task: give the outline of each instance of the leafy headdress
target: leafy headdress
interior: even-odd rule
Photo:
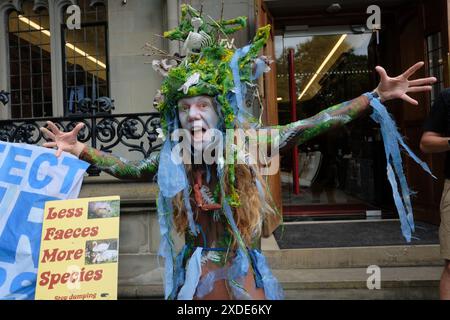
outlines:
[[[177,105],[179,99],[201,95],[216,97],[221,106],[220,110],[222,114],[226,129],[233,129],[236,125],[235,120],[243,97],[239,95],[241,83],[249,83],[262,73],[254,74],[254,66],[266,67],[264,59],[258,58],[258,54],[265,44],[270,34],[270,25],[259,29],[252,43],[245,48],[236,50],[230,47],[228,36],[245,27],[247,23],[247,17],[239,17],[234,19],[216,21],[208,17],[211,22],[205,22],[198,11],[187,5],[183,5],[180,26],[164,33],[164,37],[171,40],[179,40],[184,42],[184,48],[187,54],[183,61],[177,66],[172,68],[168,71],[161,88],[161,93],[164,98],[156,107],[163,115],[170,118]]]

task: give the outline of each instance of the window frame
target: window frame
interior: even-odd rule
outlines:
[[[443,38],[443,33],[440,31],[436,32],[430,33],[425,36],[425,54],[427,61],[427,72],[430,77],[432,76],[436,77],[438,81],[433,85],[433,89],[429,94],[430,99],[430,103],[433,104],[433,103],[439,94],[445,86],[445,56]],[[440,41],[439,46],[435,48],[430,49],[429,43],[429,39],[434,36],[438,36]],[[431,66],[430,60],[432,59],[432,55],[434,52],[438,52],[442,62],[436,65]],[[441,78],[437,78],[436,73],[431,72],[438,69],[441,70],[440,74]]]
[[[11,15],[15,13],[17,14],[17,20],[19,15],[23,15],[23,6],[19,8],[12,8],[4,13],[5,33],[6,66],[7,70],[6,78],[8,91],[12,93],[13,90],[12,85],[11,62],[11,42],[10,34],[12,33],[16,34],[22,32],[40,32],[40,30],[30,30],[33,28],[30,26],[28,31],[24,31],[10,32],[10,23]],[[51,35],[49,38],[48,45],[50,49],[49,56],[50,73],[49,71],[50,79],[50,85],[51,93],[50,97],[51,101],[44,101],[43,94],[40,102],[41,106],[41,110],[44,114],[44,105],[50,102],[51,108],[51,115],[34,116],[34,108],[33,110],[34,101],[32,100],[33,94],[31,94],[30,101],[29,103],[25,103],[22,101],[16,105],[20,107],[20,117],[13,118],[13,112],[11,108],[8,112],[8,119],[22,119],[29,118],[21,116],[23,112],[22,108],[24,104],[28,104],[31,106],[31,118],[37,118],[35,119],[50,117],[54,116],[54,98],[55,92],[53,84],[53,76],[55,66],[52,57],[52,52],[54,48],[52,46]],[[51,12],[50,7],[44,6],[40,6],[32,9],[33,13],[33,17],[37,16],[41,17],[44,10],[48,17],[49,23],[48,28],[44,28],[41,30],[46,30],[51,33],[52,29],[51,22]],[[30,93],[35,90],[31,85],[33,82],[32,77],[33,79],[34,74],[30,73],[31,80],[30,87]],[[42,77],[43,70],[41,69],[41,93],[44,89],[44,85]],[[22,76],[20,71],[19,80],[22,82]],[[11,97],[10,102],[10,106],[12,106],[13,102]],[[30,63],[33,61],[30,54]],[[32,0],[26,1],[33,4]],[[18,45],[18,50],[20,50],[21,45]],[[33,45],[30,41],[28,45]],[[20,89],[21,93],[24,90]],[[17,34],[16,37],[20,38]],[[16,61],[20,62],[20,59]],[[43,67],[41,62],[41,67]],[[21,70],[20,65],[19,68]]]
[[[62,68],[63,88],[63,112],[64,116],[69,116],[73,114],[69,112],[67,103],[68,99],[66,91],[67,87],[66,74],[66,49],[65,51],[66,39],[65,32],[68,28],[65,24],[61,24],[61,61]],[[106,78],[107,88],[109,95],[111,92],[110,70],[109,43],[109,24],[107,20],[106,21],[90,22],[85,23],[81,23],[81,28],[86,27],[90,27],[103,26],[105,31],[105,50]],[[106,5],[105,7],[106,11],[107,9]]]

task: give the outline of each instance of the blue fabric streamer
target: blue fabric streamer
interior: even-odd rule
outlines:
[[[250,295],[243,289],[244,285],[245,278],[243,278],[247,275],[249,268],[249,262],[248,255],[242,250],[238,248],[237,253],[232,265],[229,270],[228,278],[228,282],[230,285],[235,299],[240,300],[251,300]]]
[[[244,98],[246,94],[246,88],[241,82],[239,67],[239,59],[243,57],[248,53],[250,49],[250,44],[244,47],[236,50],[232,58],[230,63],[230,67],[232,71],[234,84],[234,97],[228,97],[228,100],[235,110],[235,114],[237,115],[237,119],[242,123],[246,121],[251,122],[247,120],[253,116],[245,110],[244,105]],[[257,66],[256,71],[254,76],[262,74],[261,67],[262,67],[258,59],[256,63]],[[260,58],[259,60],[264,63]]]
[[[177,299],[180,300],[192,300],[196,291],[199,280],[202,272],[201,267],[202,267],[201,262],[203,247],[198,247],[192,255],[188,263],[186,271],[186,276],[184,284],[179,293]]]
[[[185,278],[184,258],[189,247],[190,246],[184,245],[182,249],[178,255],[176,259],[175,269],[174,276],[174,283],[173,290],[171,294],[171,299],[175,299],[176,296],[179,288],[184,284]]]
[[[250,49],[250,45],[245,46],[245,47],[237,49],[234,54],[231,60],[230,65],[233,75],[234,85],[235,85],[234,89],[237,101],[237,105],[240,110],[243,109],[243,97],[241,89],[240,73],[239,68],[239,59],[243,57],[248,53]]]
[[[196,295],[197,298],[201,299],[205,296],[212,292],[215,282],[221,280],[227,279],[228,270],[227,266],[223,268],[217,269],[209,272],[203,276],[198,285]]]
[[[165,298],[168,299],[172,291],[173,287],[173,246],[171,238],[170,233],[172,226],[171,217],[172,219],[170,204],[171,206],[171,202],[168,203],[160,191],[157,206],[158,217],[160,228],[160,235],[161,233],[160,246],[157,254],[165,259],[165,275],[164,280]]]
[[[284,300],[284,295],[283,290],[281,286],[277,280],[273,275],[267,263],[265,258],[262,253],[257,250],[252,250],[252,254],[255,256],[256,262],[256,267],[257,271],[261,276],[264,288],[265,295],[268,300]]]
[[[160,153],[160,158],[158,170],[158,184],[160,191],[165,198],[173,198],[175,195],[188,186],[188,183],[186,178],[186,174],[182,163],[176,164],[172,159],[172,144],[170,138],[167,139],[164,144]]]
[[[387,163],[387,175],[393,191],[394,200],[400,219],[402,232],[407,242],[411,242],[411,236],[414,231],[414,221],[410,197],[411,193],[408,186],[402,167],[402,160],[399,145],[403,147],[412,159],[416,162],[428,173],[433,176],[427,164],[419,159],[410,149],[405,143],[398,131],[395,123],[387,111],[384,105],[381,104],[380,100],[374,97],[372,93],[364,94],[369,98],[370,104],[373,108],[373,113],[370,117],[381,126],[380,127],[383,139]],[[399,185],[396,183],[398,178]]]
[[[243,278],[247,275],[249,268],[249,263],[247,258],[244,252],[239,249],[236,256],[233,261],[232,265],[229,267],[225,267],[208,272],[199,282],[196,295],[198,298],[202,298],[207,295],[213,290],[215,282],[221,280],[236,281],[238,283],[242,284]],[[249,297],[246,293],[239,289],[236,293],[242,298],[246,299]]]
[[[266,63],[261,58],[257,58],[255,62],[256,66],[256,69],[254,74],[252,74],[251,79],[253,81],[257,79],[262,76],[262,75],[265,71],[267,67]]]
[[[257,262],[258,262],[256,253],[258,252],[254,249],[253,250],[249,250],[249,255],[251,259],[253,268],[254,270],[254,274],[256,286],[258,288],[264,288],[264,284],[262,278],[262,276],[259,271],[257,267]]]

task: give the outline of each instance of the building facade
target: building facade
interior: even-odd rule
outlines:
[[[86,142],[132,159],[140,159],[158,147],[157,135],[158,117],[153,106],[153,98],[163,79],[152,70],[148,47],[156,47],[170,53],[179,52],[180,44],[166,42],[160,35],[178,24],[180,3],[187,2],[214,17],[249,16],[248,27],[235,36],[235,45],[244,46],[254,34],[257,27],[269,23],[273,25],[272,36],[264,52],[275,60],[271,71],[260,84],[264,105],[263,118],[266,124],[281,124],[310,115],[335,103],[350,99],[374,87],[377,81],[374,71],[375,65],[384,65],[389,74],[398,74],[417,61],[425,61],[426,65],[418,76],[436,76],[439,81],[430,95],[416,95],[421,107],[415,108],[398,101],[389,104],[400,128],[412,149],[429,163],[438,180],[434,182],[405,158],[407,176],[411,186],[418,194],[414,201],[416,218],[436,225],[439,221],[438,207],[443,181],[443,156],[426,156],[420,153],[419,144],[423,122],[434,98],[443,88],[449,86],[449,0],[388,0],[376,1],[381,10],[381,29],[377,31],[368,27],[367,1],[355,0],[338,2],[329,0],[308,1],[298,0],[194,0],[0,0],[0,91],[9,92],[9,103],[4,107],[0,102],[0,139],[18,142],[42,143],[38,128],[47,119],[53,119],[69,130],[76,121],[86,121],[89,131]],[[287,218],[318,218],[366,214],[367,210],[393,211],[392,199],[384,177],[383,152],[376,128],[367,119],[344,130],[330,134],[299,149],[295,158],[292,154],[281,155],[281,174],[269,178],[275,199]],[[81,197],[121,195],[122,203],[119,280],[121,297],[162,297],[162,273],[156,255],[160,239],[155,210],[156,184],[122,182],[93,170],[83,185]],[[71,29],[73,4],[81,9],[81,29]]]
[[[153,106],[153,98],[159,88],[162,78],[152,69],[151,62],[153,58],[145,48],[146,43],[168,52],[179,52],[179,45],[169,43],[162,38],[163,32],[178,25],[179,9],[182,1],[148,0],[119,1],[97,0],[13,0],[0,0],[0,91],[9,92],[9,102],[5,107],[0,104],[1,140],[41,144],[44,140],[37,129],[48,120],[52,120],[67,129],[75,122],[86,121],[89,134],[97,138],[87,138],[86,143],[106,148],[131,160],[141,159],[158,147],[156,129],[159,125],[158,116]],[[155,210],[157,190],[156,183],[126,183],[95,171],[94,175],[85,178],[80,197],[91,197],[116,194],[121,196],[121,230],[119,274],[119,296],[123,298],[150,297],[162,297],[162,270],[156,257],[159,244],[159,228]],[[204,11],[216,18],[223,14],[224,18],[234,17],[236,12],[250,17],[248,28],[240,33],[234,43],[242,47],[254,32],[254,9],[252,1],[228,1],[222,13],[220,1],[208,1],[204,5]],[[81,29],[69,29],[73,5],[80,7]],[[175,236],[180,247],[183,242],[182,238]]]

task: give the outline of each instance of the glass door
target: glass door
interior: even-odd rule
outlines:
[[[383,202],[381,189],[384,182],[378,178],[383,176],[383,160],[384,154],[377,126],[367,116],[342,128],[331,131],[299,147],[296,156],[289,152],[281,156],[281,173],[283,200],[283,211],[287,214],[327,214],[359,212],[375,208]],[[335,32],[321,31],[305,34],[276,36],[276,42],[278,105],[280,124],[290,123],[294,118],[301,119],[310,117],[331,106],[354,98],[374,88],[374,76],[375,56],[372,51],[376,37],[369,33],[355,34],[351,32],[342,32],[335,28]],[[290,95],[289,86],[293,84],[295,80],[295,95]],[[295,167],[298,167],[298,180],[295,179]],[[300,188],[295,188],[297,182]],[[295,103],[291,104],[294,96]]]

